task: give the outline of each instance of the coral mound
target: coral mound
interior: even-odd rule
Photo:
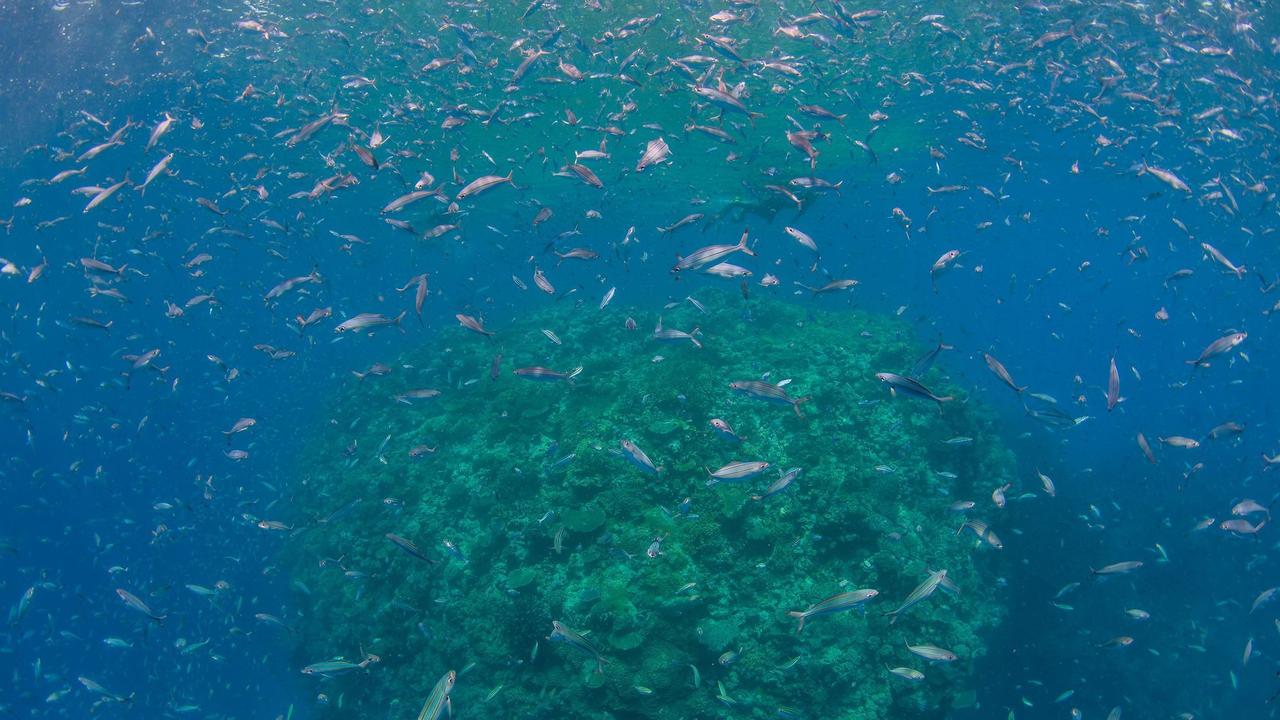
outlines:
[[[431,346],[405,355],[388,375],[352,383],[334,399],[330,418],[313,431],[296,493],[304,527],[289,542],[290,565],[310,613],[298,636],[300,662],[375,652],[382,662],[325,685],[331,712],[350,717],[410,717],[445,670],[461,671],[452,700],[459,711],[494,717],[655,718],[746,717],[871,718],[902,709],[937,717],[968,687],[972,663],[983,651],[980,633],[1000,619],[994,580],[999,551],[955,531],[965,518],[948,507],[960,499],[978,500],[977,514],[994,516],[989,492],[1013,475],[1013,462],[978,404],[890,396],[874,373],[908,371],[923,351],[898,320],[855,311],[706,292],[702,310],[687,302],[663,312],[663,328],[700,329],[693,341],[654,339],[657,314],[617,307],[558,305],[526,314],[491,339],[458,328],[447,330]],[[789,612],[860,587],[881,593],[859,610],[808,618],[801,634]],[[961,593],[938,592],[895,618],[887,617],[932,570],[945,569]],[[731,381],[780,381],[791,398],[808,397],[798,409],[734,392]],[[709,473],[735,460],[770,463],[758,476],[708,484]],[[950,648],[960,660],[932,665],[906,651],[905,642]],[[512,371],[534,365],[565,373],[582,366],[577,378],[533,380]],[[945,355],[922,380],[939,394],[949,394]],[[548,640],[554,619],[580,635],[588,648]],[[655,474],[623,455],[620,441],[631,440],[658,466]],[[784,470],[802,469],[786,490],[761,498]],[[886,668],[913,667],[926,675],[916,683],[888,673]],[[435,398],[395,398],[421,387],[441,391]],[[386,540],[388,532],[414,543],[418,556]],[[711,418],[726,420],[740,440],[712,429]],[[631,311],[640,329],[624,327]]]

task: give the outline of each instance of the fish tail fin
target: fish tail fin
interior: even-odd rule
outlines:
[[[566,381],[571,381],[582,373],[583,369],[583,366],[578,366],[571,370],[566,377]]]
[[[394,319],[393,323],[397,326],[401,326],[402,321],[406,315],[408,311],[403,311]]]
[[[806,613],[802,611],[788,611],[788,615],[791,617],[797,618],[798,622],[796,633],[799,634],[802,630],[804,626],[806,618]]]
[[[800,409],[800,405],[808,402],[811,398],[811,396],[801,396],[803,397],[796,398],[792,404],[793,405],[793,409],[797,417],[801,418],[805,417]]]

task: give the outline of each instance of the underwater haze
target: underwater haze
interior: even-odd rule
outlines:
[[[0,1],[0,718],[755,720],[1270,719],[1280,706],[1280,576],[1271,511],[1280,494],[1277,358],[1280,15],[1270,2],[1117,2],[648,0],[196,3],[147,0]]]

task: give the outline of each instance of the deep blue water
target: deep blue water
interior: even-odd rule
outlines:
[[[323,404],[356,371],[435,338],[457,311],[483,315],[490,326],[521,313],[529,298],[509,278],[529,279],[531,255],[590,307],[613,285],[621,302],[655,305],[732,281],[669,274],[676,254],[736,238],[747,224],[767,249],[750,267],[779,275],[786,296],[795,280],[856,277],[854,292],[794,301],[902,314],[923,348],[940,336],[958,349],[939,362],[957,384],[996,411],[1027,490],[1038,469],[1056,480],[1059,496],[1019,502],[1001,560],[1007,621],[988,638],[990,654],[975,670],[983,717],[1067,718],[1073,706],[1094,718],[1121,704],[1129,717],[1270,717],[1277,681],[1275,605],[1248,607],[1277,577],[1270,526],[1250,538],[1192,526],[1207,516],[1222,522],[1242,497],[1268,505],[1277,493],[1259,455],[1277,453],[1274,303],[1276,206],[1271,191],[1246,187],[1275,181],[1277,18],[1265,4],[1178,6],[1156,31],[1141,12],[1091,6],[1015,12],[1023,24],[991,26],[953,6],[946,21],[1005,46],[996,64],[1037,57],[1038,71],[997,77],[968,62],[933,62],[938,93],[902,92],[871,64],[855,104],[836,94],[836,77],[790,92],[852,114],[848,124],[826,127],[843,140],[862,139],[881,97],[892,96],[877,165],[841,139],[824,144],[817,174],[847,183],[839,196],[810,194],[801,214],[784,201],[774,217],[727,217],[664,239],[651,229],[694,211],[711,215],[765,170],[782,164],[781,179],[807,173],[775,123],[753,152],[747,124],[732,175],[705,170],[723,151],[679,132],[689,93],[675,94],[678,111],[648,105],[618,124],[635,134],[651,111],[674,149],[665,181],[626,172],[648,134],[613,140],[605,193],[550,174],[597,135],[554,141],[556,106],[536,120],[442,140],[438,112],[404,125],[377,111],[411,94],[427,105],[496,103],[507,95],[482,67],[456,98],[405,69],[451,50],[395,58],[415,47],[349,2],[323,6],[331,20],[304,19],[307,8],[106,3],[5,5],[0,26],[0,221],[13,217],[0,251],[17,269],[0,279],[2,390],[22,399],[0,407],[0,542],[0,602],[14,606],[34,586],[30,607],[0,634],[0,717],[84,716],[99,699],[77,680],[87,676],[134,703],[97,709],[140,716],[267,717],[310,713],[318,686],[300,675],[288,632],[252,619],[255,612],[305,619],[276,556],[283,537],[258,531],[243,517],[289,499],[291,453]],[[461,147],[460,178],[513,169],[522,189],[496,188],[469,205],[446,240],[425,242],[383,224],[376,209],[407,189],[384,172],[372,177],[350,151],[335,156],[336,168],[361,176],[359,186],[316,201],[286,199],[332,173],[321,158],[344,144],[350,128],[328,128],[295,149],[273,135],[326,113],[336,99],[363,131],[380,119],[389,138],[380,155],[411,147],[423,157],[403,162],[408,184],[425,168],[456,194],[449,149]],[[1016,378],[1086,420],[1063,430],[1038,425],[982,362],[983,350],[999,358]],[[129,187],[90,213],[70,188],[129,177],[135,184],[168,151],[177,170],[140,196]],[[331,326],[352,314],[409,310],[404,331],[335,340]],[[720,6],[659,3],[669,42],[697,34]],[[83,256],[131,268],[117,284],[129,302],[89,296]],[[1136,93],[1149,83],[1171,115],[1098,88],[1105,55],[1132,74],[1118,84]],[[428,2],[412,33],[452,46],[441,19],[484,15]],[[1027,47],[1060,17],[1089,39],[1057,55]],[[556,244],[596,248],[600,261],[554,267],[543,247],[576,226],[584,232]],[[1227,420],[1244,425],[1243,434],[1186,450],[1158,446],[1158,436],[1200,437]],[[85,110],[116,128],[134,119],[124,144],[84,163],[73,158],[111,134],[79,113]],[[768,54],[777,9],[762,8],[752,25],[725,31],[754,38],[751,51]],[[1211,341],[1240,329],[1249,339],[1201,370],[1186,365]],[[132,589],[170,618],[158,629],[118,600],[116,588]],[[316,268],[325,282],[266,304],[268,288]],[[428,271],[431,293],[421,327],[401,284]],[[785,224],[804,228],[822,244],[821,273],[810,273],[811,255],[781,233]],[[232,444],[251,453],[246,463],[229,461],[222,432],[242,416],[259,422]],[[1145,562],[1140,574],[1092,581],[1088,569],[1128,558]],[[741,73],[767,115],[794,113],[751,73]],[[878,27],[914,28],[928,7],[889,7]],[[334,318],[300,336],[289,325],[293,315],[332,305]],[[1143,161],[1176,172],[1191,188],[1182,193],[1132,168]],[[955,76],[999,82],[980,97],[942,89]],[[291,36],[266,41],[231,24],[255,16]],[[1116,358],[1124,402],[1108,413],[1105,398],[1109,360]],[[377,77],[377,93],[343,94],[339,73]],[[964,250],[959,266],[930,283],[930,263],[950,248]],[[1240,279],[1203,257],[1203,241],[1249,269]],[[991,147],[982,153],[951,142],[970,127],[976,119]],[[166,111],[179,118],[155,150],[144,152],[148,134]],[[508,72],[520,58],[505,49],[523,31],[513,28],[490,51]],[[157,348],[163,377],[120,358]],[[201,292],[218,299],[166,319],[166,300],[180,305]],[[1232,57],[1190,53],[1169,45],[1173,35],[1196,47],[1231,47]],[[790,49],[821,67],[836,53],[817,44]],[[211,602],[184,587],[222,582],[235,589]],[[81,166],[89,170],[56,186],[22,183]],[[569,27],[587,13],[576,6],[543,11]],[[920,38],[899,42],[924,58],[944,51]],[[214,255],[198,278],[182,265],[201,251]],[[1148,465],[1133,439],[1142,431],[1160,462]],[[647,9],[634,3],[604,10],[622,21]],[[1062,586],[1081,581],[1063,609],[1049,604]],[[907,51],[882,60],[899,72],[915,67]],[[1100,641],[1134,635],[1135,648],[1098,649]],[[923,148],[937,137],[948,143],[937,166]],[[314,32],[327,22],[351,41],[337,44]],[[557,213],[535,229],[534,197]],[[113,323],[109,332],[73,324],[76,315]],[[1153,618],[1136,624],[1116,609],[1141,606]],[[346,249],[333,233],[354,233],[370,243]],[[930,196],[924,187],[969,185],[967,192]],[[588,68],[583,52],[566,40],[558,50]],[[1222,104],[1221,120],[1193,121],[1193,114]],[[297,353],[273,363],[257,343]],[[491,131],[498,169],[479,157]],[[1074,62],[1055,85],[1045,65]],[[235,101],[249,83],[272,97]],[[217,217],[194,202],[209,197],[229,214]],[[186,29],[199,28],[212,42],[206,52]],[[1209,196],[1221,178],[1235,201]],[[551,144],[556,160],[524,159]],[[1106,124],[1071,101],[1097,104]],[[240,374],[229,383],[211,353]],[[49,267],[35,283],[26,277],[45,258]],[[909,237],[891,209],[912,218]],[[1246,93],[1220,67],[1249,80]],[[609,59],[631,48],[604,46]],[[642,242],[622,244],[632,226]]]

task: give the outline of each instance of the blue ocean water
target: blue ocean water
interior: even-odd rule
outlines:
[[[1248,534],[1220,528],[1246,497],[1269,509],[1276,495],[1266,459],[1279,452],[1269,371],[1275,361],[1275,86],[1280,20],[1264,2],[1188,5],[1036,4],[664,3],[197,4],[140,2],[12,3],[2,8],[0,123],[3,327],[0,600],[12,609],[0,639],[0,716],[306,717],[337,713],[341,687],[308,677],[294,627],[309,620],[284,558],[289,532],[263,532],[258,520],[289,515],[304,439],[362,372],[411,348],[433,347],[461,312],[498,328],[534,307],[533,266],[546,270],[560,299],[593,310],[611,287],[619,304],[656,309],[709,287],[738,292],[739,281],[670,271],[676,257],[750,233],[758,255],[728,258],[751,269],[750,292],[829,310],[852,308],[902,318],[922,350],[941,340],[957,348],[937,361],[953,385],[996,415],[994,431],[1016,453],[1019,482],[1001,527],[1004,548],[988,561],[1005,615],[954,692],[976,691],[977,708],[949,710],[953,717],[1104,717],[1116,706],[1132,717],[1272,717],[1276,678],[1277,606],[1254,601],[1277,584],[1268,511],[1246,513]],[[360,313],[406,313],[400,330],[335,334],[334,325]],[[568,165],[604,140],[609,157],[587,161],[604,186],[585,184]],[[441,190],[397,215],[378,211],[415,186]],[[1248,338],[1199,367],[1189,363],[1214,341],[1240,331]],[[761,118],[703,101],[691,87],[719,88]],[[637,172],[636,160],[656,136],[671,146],[667,161]],[[473,179],[512,172],[512,181],[460,200],[457,193]],[[852,291],[812,296],[794,285],[856,278]],[[984,364],[983,352],[998,358],[1026,392],[1012,393]],[[430,287],[420,323],[406,282],[423,272]],[[558,263],[547,249],[593,248],[597,260]],[[130,181],[91,210],[78,186],[107,187]],[[1090,572],[1117,561],[1142,561],[1138,571],[1101,579]],[[1026,410],[1051,405],[1072,420],[1050,427]],[[116,593],[133,592],[166,620],[155,624]],[[300,333],[294,318],[328,306],[333,316]],[[315,271],[321,278],[265,300],[272,287]],[[819,244],[818,258],[782,231],[800,227]],[[813,165],[788,133],[815,133]],[[842,182],[836,190],[801,190],[791,178]],[[723,716],[774,716],[772,708],[724,707]],[[135,189],[169,152],[173,160],[142,194]],[[1108,371],[1115,360],[1120,401],[1108,409]],[[704,215],[690,229],[658,231],[692,212]],[[688,125],[722,128],[735,142],[726,145]],[[455,712],[486,714],[476,690]],[[948,250],[962,251],[954,268],[929,270]],[[807,103],[847,116],[842,121],[801,112]],[[1054,478],[1056,498],[1039,492],[1037,471]],[[1200,441],[1188,450],[1159,442],[1176,435]],[[224,437],[238,418],[255,418],[254,428]],[[378,157],[377,172],[359,160],[353,144]],[[1243,428],[1209,440],[1209,430],[1230,421]],[[1142,433],[1159,462],[1149,464],[1135,439]],[[123,128],[119,144],[79,159]],[[299,129],[326,116],[332,119],[308,138]],[[167,112],[174,123],[146,146]],[[425,699],[434,677],[409,693]]]

